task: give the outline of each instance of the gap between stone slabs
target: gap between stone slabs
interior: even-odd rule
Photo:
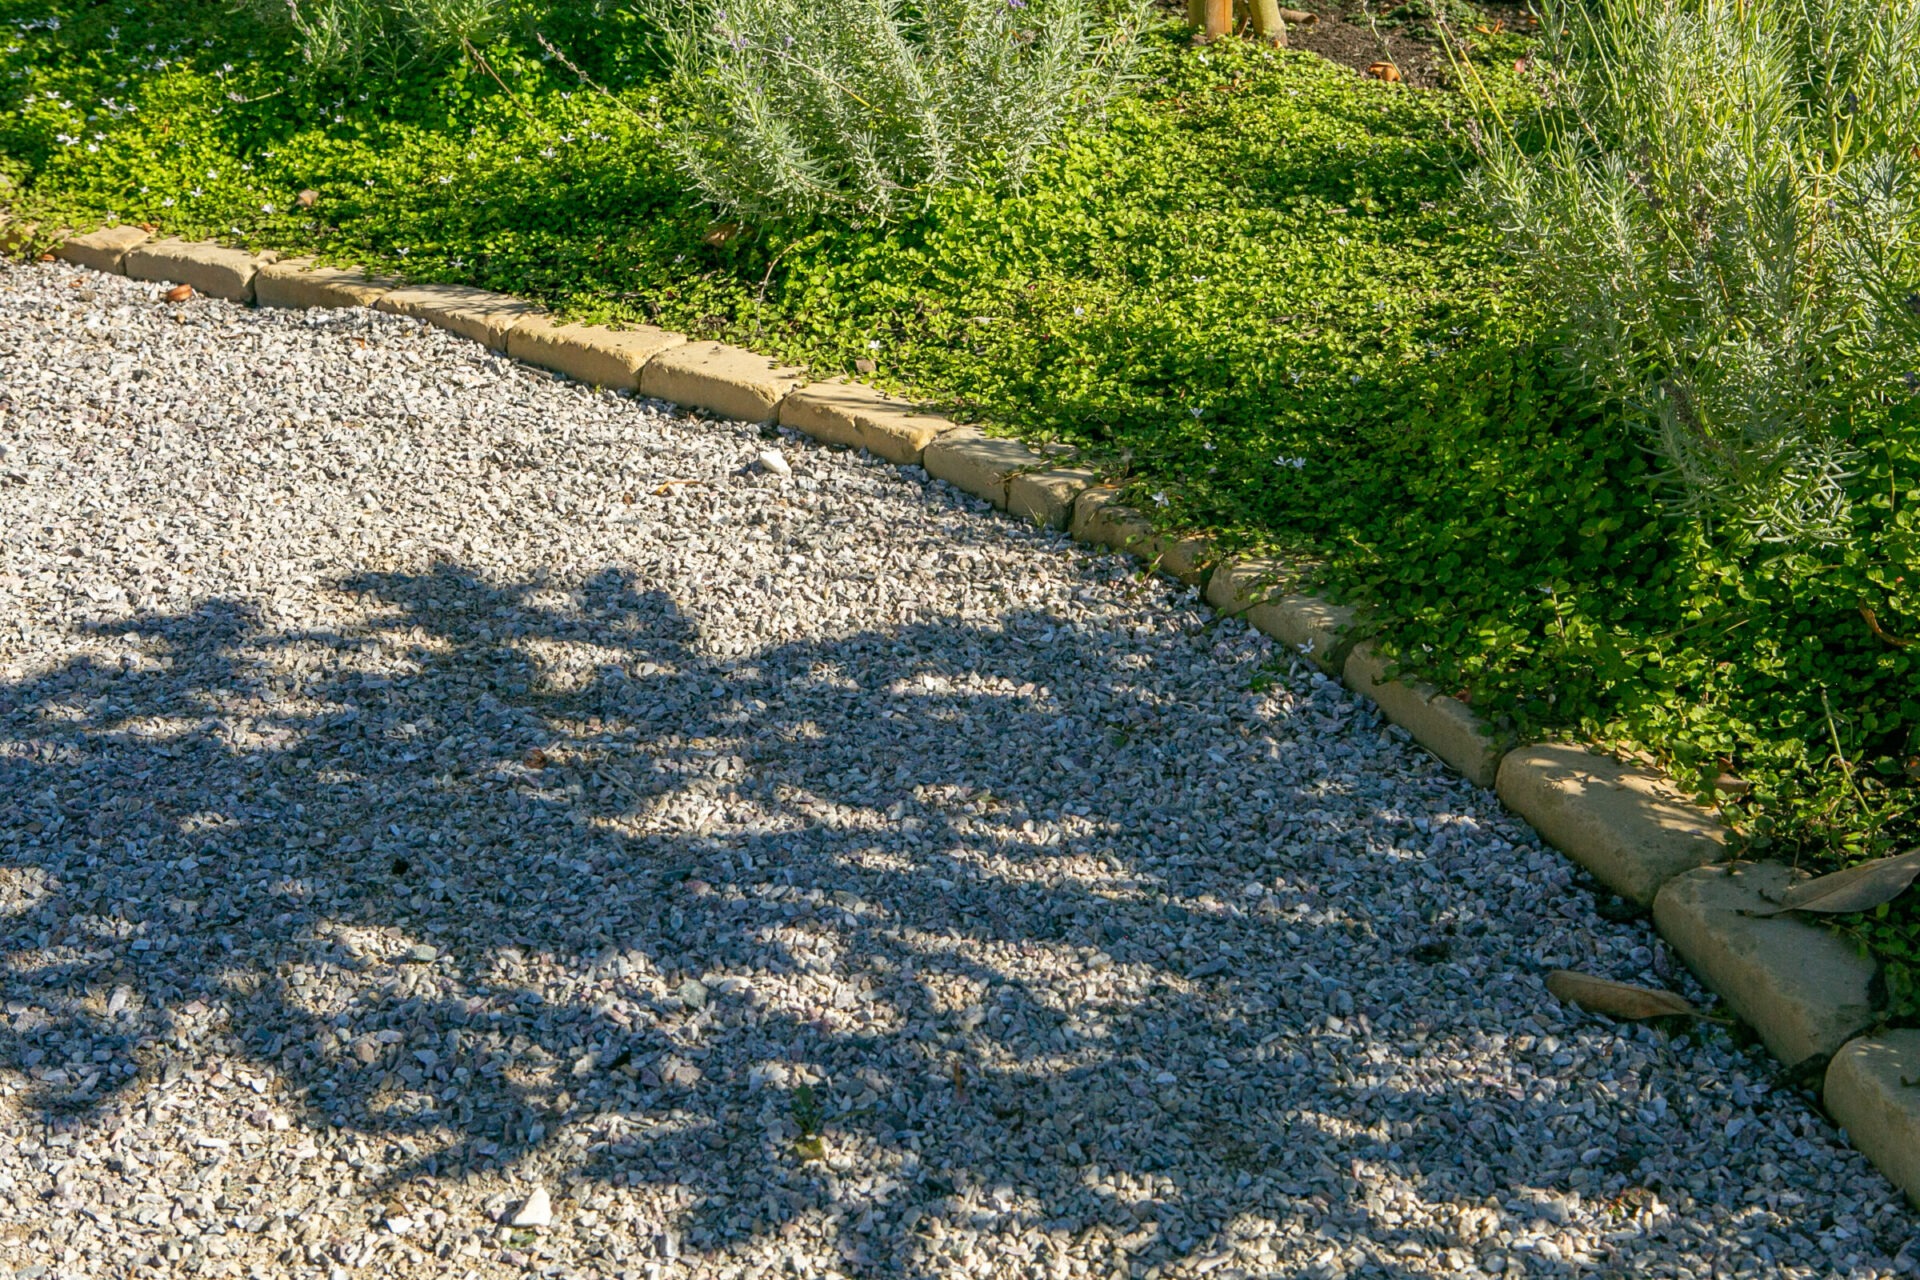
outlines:
[[[365,306],[422,320],[546,369],[750,422],[777,423],[824,442],[866,449],[893,463],[922,465],[932,474],[1019,517],[1071,533],[1074,540],[1123,552],[1203,592],[1216,611],[1237,615],[1369,698],[1421,745],[1479,786],[1493,786],[1505,805],[1609,888],[1653,911],[1656,929],[1790,1068],[1808,1069],[1829,1060],[1823,1094],[1859,1149],[1920,1205],[1920,1089],[1903,1083],[1920,1073],[1920,1030],[1857,1038],[1875,1022],[1876,968],[1833,932],[1792,917],[1757,918],[1740,914],[1793,875],[1779,866],[1720,867],[1727,835],[1715,816],[1689,801],[1662,776],[1576,747],[1549,743],[1517,748],[1479,722],[1467,705],[1428,686],[1387,678],[1388,664],[1370,641],[1353,642],[1354,611],[1307,595],[1275,592],[1290,567],[1276,560],[1216,560],[1206,539],[1162,535],[1087,468],[1061,467],[1016,441],[992,437],[843,378],[808,384],[803,372],[749,351],[645,326],[630,331],[556,322],[534,303],[456,285],[413,285],[211,245],[153,239],[138,228],[120,227],[65,239],[53,256],[106,272],[186,284],[212,296],[273,306]]]

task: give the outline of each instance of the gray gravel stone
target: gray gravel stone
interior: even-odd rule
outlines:
[[[52,266],[0,268],[0,1126],[0,1265],[43,1276],[1454,1276],[1867,1277],[1914,1257],[1915,1217],[1760,1052],[1709,1026],[1680,1039],[1558,1007],[1540,981],[1555,966],[1700,993],[1643,924],[1601,919],[1570,865],[1305,660],[1117,556],[1087,554],[906,467],[786,441],[789,476],[757,469],[758,428],[704,421],[532,372],[419,322],[371,312],[257,312],[206,300],[162,306],[159,287]],[[550,1226],[512,1228],[530,1187],[550,1191]]]

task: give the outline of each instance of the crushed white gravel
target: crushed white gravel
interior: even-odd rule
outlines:
[[[1861,1277],[1920,1269],[1915,1216],[1762,1053],[1712,1026],[1677,1034],[1582,1016],[1544,993],[1552,966],[1694,990],[1644,924],[1604,919],[1568,864],[1343,691],[1181,589],[998,517],[921,473],[550,379],[411,321],[363,312],[260,313],[57,266],[0,270],[0,1277],[344,1276]]]

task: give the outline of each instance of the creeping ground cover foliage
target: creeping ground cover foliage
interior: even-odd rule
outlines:
[[[1369,79],[1313,55],[1229,41],[1196,50],[1177,26],[1130,34],[1125,92],[1097,92],[1012,174],[982,163],[959,186],[914,182],[908,199],[832,201],[788,217],[739,199],[726,212],[701,198],[675,142],[717,106],[675,79],[671,42],[634,7],[609,0],[443,4],[441,26],[408,25],[417,5],[336,3],[329,10],[363,22],[322,48],[274,5],[0,0],[0,151],[12,219],[52,229],[121,222],[522,293],[577,318],[655,322],[913,391],[1009,432],[1075,445],[1169,527],[1211,531],[1227,549],[1271,548],[1310,560],[1319,588],[1358,604],[1403,662],[1523,736],[1567,735],[1649,755],[1723,808],[1754,851],[1824,869],[1920,844],[1920,565],[1920,404],[1884,385],[1819,476],[1827,512],[1847,512],[1846,537],[1791,538],[1675,500],[1674,469],[1641,402],[1581,370],[1564,300],[1545,288],[1496,203],[1468,188],[1488,149],[1491,107],[1524,155],[1549,146],[1548,51],[1486,23],[1460,29],[1458,88],[1423,91]],[[1843,924],[1886,960],[1899,1017],[1920,1018],[1920,918],[1911,896]]]

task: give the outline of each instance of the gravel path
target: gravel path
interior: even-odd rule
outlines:
[[[0,269],[0,1121],[0,1258],[18,1276],[1536,1276],[1864,1276],[1917,1268],[1916,1218],[1759,1053],[1714,1028],[1677,1036],[1577,1015],[1546,996],[1539,975],[1554,965],[1688,987],[1644,924],[1604,920],[1566,863],[1341,690],[1179,589],[996,517],[923,474],[548,379],[415,323],[367,313],[261,314],[55,266]],[[771,446],[792,461],[784,478],[752,465]]]

